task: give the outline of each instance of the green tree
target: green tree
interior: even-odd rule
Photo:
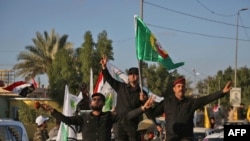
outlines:
[[[230,66],[224,70],[219,70],[215,76],[209,76],[205,79],[198,82],[198,86],[199,92],[203,92],[206,94],[208,94],[216,91],[221,89],[225,86],[228,81],[232,81],[234,84],[234,71]],[[241,89],[241,102],[245,103],[246,105],[250,104],[249,100],[250,98],[250,69],[246,67],[241,67],[243,68],[238,68],[237,73],[237,87],[240,87]],[[228,106],[230,105],[229,99],[230,101],[230,95],[226,95],[226,96],[220,99],[220,101],[221,105]],[[217,103],[219,102],[217,101],[213,102],[212,103],[212,104]]]
[[[57,53],[50,69],[48,73],[49,78],[50,76],[49,83],[50,83],[49,88],[49,96],[56,101],[61,105],[63,104],[64,95],[65,91],[65,86],[68,85],[69,91],[73,94],[75,94],[77,90],[78,87],[77,80],[79,78],[73,62],[74,61],[73,50],[60,49]]]
[[[94,66],[95,66],[95,70],[92,71],[96,74],[100,74],[99,73],[101,69],[101,67],[99,61],[100,61],[102,56],[105,55],[107,56],[108,60],[114,60],[113,54],[115,53],[113,53],[112,40],[110,39],[108,39],[108,35],[106,31],[107,30],[103,30],[102,32],[98,34],[98,38],[96,39],[98,39],[96,45],[96,54],[94,59],[96,60]],[[94,77],[94,82],[96,82],[97,78],[97,76]]]
[[[114,60],[113,55],[113,53],[112,40],[108,39],[108,36],[106,31],[105,30],[103,31],[102,32],[98,34],[98,40],[96,44],[96,48],[99,55],[98,56],[102,57],[102,55],[106,55],[107,56],[109,60]]]
[[[48,116],[51,119],[48,121],[52,121],[50,120],[53,119],[51,115],[43,109],[42,108],[36,109],[30,107],[22,101],[18,101],[18,110],[19,120],[23,122],[24,123],[33,124],[35,121],[37,116],[42,115]]]
[[[107,55],[107,56],[109,60],[113,60],[113,53],[112,40],[108,39],[107,34],[107,33],[104,29],[104,31],[98,34],[98,38],[97,43],[94,42],[90,31],[87,31],[85,35],[84,36],[84,41],[82,45],[79,49],[77,49],[79,54],[78,55],[78,59],[80,71],[79,74],[80,74],[82,78],[81,77],[82,82],[84,82],[88,84],[90,81],[90,68],[92,68],[93,72],[93,83],[95,84],[96,81],[101,69],[99,62],[100,58],[101,60],[102,55]]]
[[[90,82],[90,71],[91,67],[93,70],[94,66],[95,59],[94,61],[95,54],[95,47],[94,49],[95,44],[93,40],[92,35],[90,31],[87,31],[84,36],[84,42],[82,44],[81,48],[79,50],[80,52],[79,57],[80,71],[82,82],[86,82],[86,83]]]
[[[34,45],[29,45],[25,47],[26,51],[24,51],[20,52],[17,58],[18,61],[20,61],[19,63],[15,64],[13,68],[16,72],[17,77],[18,76],[27,77],[35,77],[36,75],[43,74],[47,74],[48,70],[49,70],[52,63],[58,50],[62,48],[68,49],[72,48],[72,44],[68,42],[67,43],[67,39],[68,35],[64,35],[60,37],[59,35],[55,33],[54,29],[53,28],[49,35],[45,30],[44,35],[44,37],[41,33],[37,32],[36,34],[36,38],[31,39],[33,40]]]
[[[159,64],[157,65],[155,64],[149,65],[146,63],[144,61],[142,65],[143,69],[143,80],[145,81],[146,78],[148,89],[154,93],[160,96],[167,97],[172,94],[173,94],[172,87],[173,82],[176,78],[180,77],[180,74],[175,70],[171,72],[170,72],[163,66]]]

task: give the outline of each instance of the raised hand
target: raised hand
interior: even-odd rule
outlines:
[[[140,101],[144,102],[145,100],[146,102],[147,98],[146,94],[145,94],[142,92],[140,92],[139,97]]]
[[[107,62],[108,60],[106,55],[103,55],[100,61],[101,66],[102,64],[102,69],[105,69],[106,67]]]
[[[46,104],[43,104],[41,105],[44,110],[52,112],[54,110],[51,106]]]
[[[223,93],[228,93],[232,88],[232,82],[231,81],[227,82],[227,83],[224,88],[223,91]]]
[[[144,104],[143,107],[146,109],[148,109],[152,107],[154,102],[154,98],[155,100],[156,96],[150,96]]]

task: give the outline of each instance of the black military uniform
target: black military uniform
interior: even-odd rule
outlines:
[[[115,80],[110,74],[107,68],[106,68],[102,70],[102,71],[104,78],[111,86],[117,93],[117,103],[115,108],[115,112],[116,112],[119,118],[119,121],[115,122],[113,127],[115,138],[116,140],[118,136],[119,140],[128,141],[134,141],[139,140],[139,136],[137,131],[138,123],[142,120],[142,116],[138,116],[130,120],[128,120],[124,119],[125,115],[129,112],[139,107],[143,104],[140,100],[139,98],[141,90],[139,84],[135,87],[133,87],[128,84]],[[138,73],[138,68],[132,68],[128,71],[131,72]]]
[[[68,125],[80,125],[81,127],[82,137],[84,141],[110,141],[111,139],[111,132],[112,126],[114,122],[119,120],[119,118],[116,114],[116,113],[108,111],[106,112],[101,112],[100,115],[93,115],[92,112],[86,113],[84,113],[80,115],[71,116],[71,117],[66,116],[54,109],[51,113],[52,116]],[[138,116],[139,115],[143,112],[141,107],[138,108],[133,110],[126,114],[123,118],[128,120]],[[92,96],[97,95],[102,97],[103,101],[105,101],[105,96],[99,93],[97,93],[92,95]]]
[[[166,137],[167,141],[179,141],[183,139],[192,140],[193,136],[193,129],[194,125],[193,121],[194,115],[195,110],[196,110],[213,101],[224,96],[225,94],[221,91],[219,91],[212,94],[198,98],[188,97],[183,98],[185,99],[179,100],[174,96],[171,96],[167,98],[154,108],[154,116],[156,116],[160,115],[164,112],[166,116],[165,118],[166,124]]]

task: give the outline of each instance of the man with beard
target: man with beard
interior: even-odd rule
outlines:
[[[165,118],[166,127],[165,125],[166,133],[166,140],[169,141],[193,141],[193,129],[194,125],[193,121],[194,115],[195,110],[199,109],[199,108],[204,106],[209,103],[223,97],[227,94],[228,94],[232,87],[232,82],[230,81],[229,80],[223,89],[208,95],[201,97],[197,98],[191,97],[187,97],[185,96],[186,88],[186,82],[184,77],[181,77],[174,81],[173,85],[173,89],[174,95],[172,95],[165,99],[160,103],[153,108],[153,115],[157,117],[158,115],[162,115],[162,113],[165,113],[166,117]]]
[[[91,95],[92,99],[90,105],[92,111],[89,113],[83,113],[82,115],[66,116],[49,106],[50,105],[44,104],[42,105],[45,110],[50,111],[52,116],[68,125],[80,125],[82,130],[82,138],[86,141],[92,141],[96,140],[103,141],[110,141],[111,139],[111,131],[113,123],[117,120],[118,120],[118,118],[115,113],[109,111],[107,112],[102,112],[102,109],[105,103],[105,97],[103,94],[99,93],[95,93]],[[152,106],[154,97],[150,97],[143,106],[140,107],[128,113],[128,114],[124,116],[129,119],[133,118],[143,113],[144,110],[149,108]]]

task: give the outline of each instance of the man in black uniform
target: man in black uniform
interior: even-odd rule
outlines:
[[[194,115],[195,110],[196,110],[215,100],[220,98],[230,91],[231,87],[231,81],[228,82],[225,86],[223,90],[221,90],[209,95],[197,98],[189,97],[185,97],[186,86],[185,85],[185,79],[182,77],[174,81],[173,86],[174,95],[164,99],[159,105],[156,105],[153,109],[154,113],[154,117],[155,116],[161,115],[164,111],[165,115],[166,129],[166,140],[169,141],[192,141],[193,139],[193,129],[194,125],[193,121]]]
[[[111,76],[107,68],[106,69],[107,61],[108,61],[106,56],[103,56],[103,57],[100,62],[102,66],[102,73],[104,77],[104,78],[117,93],[117,104],[115,108],[115,111],[120,119],[120,120],[114,123],[113,128],[115,139],[117,141],[137,141],[139,140],[139,136],[137,130],[139,122],[142,120],[142,116],[139,116],[134,118],[130,120],[127,120],[123,118],[127,113],[141,106],[147,100],[147,96],[144,91],[143,93],[139,85],[139,73],[138,68],[130,68],[128,72],[128,84],[118,81]]]
[[[85,113],[81,115],[77,115],[69,117],[64,115],[46,104],[42,104],[42,106],[45,110],[50,111],[52,116],[68,125],[80,125],[82,130],[82,136],[84,141],[110,141],[111,139],[111,131],[113,123],[119,118],[116,114],[109,111],[107,112],[102,112],[102,109],[105,103],[105,97],[103,94],[99,93],[95,93],[93,94],[92,95],[92,99],[90,104],[91,108],[92,111],[89,113]],[[144,110],[151,107],[153,103],[153,97],[150,97],[145,103],[144,105],[124,115],[125,119],[130,119],[136,117],[141,114],[142,114]]]
[[[240,103],[240,105],[238,109],[238,120],[245,120],[246,118],[246,111],[244,105],[245,107],[244,103]]]

